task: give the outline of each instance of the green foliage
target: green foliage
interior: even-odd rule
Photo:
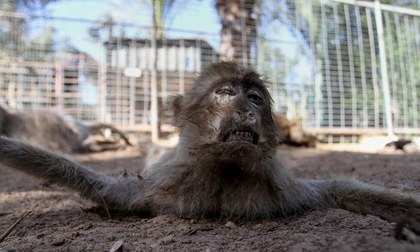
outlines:
[[[154,20],[156,27],[156,38],[158,39],[162,39],[164,35],[164,24],[165,18],[168,14],[172,6],[176,0],[152,0],[152,4],[154,13]]]
[[[22,36],[15,36],[15,34],[24,34],[26,30],[26,23],[24,19],[17,19],[8,17],[0,18],[0,58],[5,59],[12,57],[17,57],[18,55],[17,49],[23,42]],[[0,2],[0,10],[9,12],[13,12],[17,11],[18,7],[15,1],[11,0],[4,0]]]
[[[57,51],[66,52],[74,52],[75,50],[69,43],[67,38],[64,38],[58,41],[55,35],[55,29],[51,24],[41,28],[32,29],[30,22],[36,22],[36,19],[17,16],[14,13],[21,11],[22,9],[32,11],[45,7],[48,3],[56,1],[54,0],[47,1],[45,0],[26,0],[16,1],[4,0],[0,2],[0,10],[10,12],[0,16],[0,55],[1,59],[5,59],[31,61],[54,61],[55,55]]]

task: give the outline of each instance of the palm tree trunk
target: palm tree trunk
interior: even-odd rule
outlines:
[[[251,44],[255,41],[256,33],[256,22],[254,18],[252,18],[253,8],[257,0],[217,0],[216,5],[222,26],[221,33],[221,40],[220,51],[221,59],[226,60],[233,60],[248,67],[251,63]]]

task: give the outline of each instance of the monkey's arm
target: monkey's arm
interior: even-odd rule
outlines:
[[[366,184],[355,179],[347,178],[319,182],[318,186],[325,198],[325,201],[330,202],[331,206],[342,208],[347,210],[364,214],[369,214],[378,216],[388,221],[397,223],[404,222],[410,224],[412,229],[418,233],[420,233],[420,199],[413,195],[383,188],[378,186],[370,185]]]
[[[125,210],[130,210],[131,203],[137,198],[141,198],[143,191],[143,183],[138,179],[129,179],[125,178],[122,180],[99,174],[92,170],[79,164],[73,162],[58,154],[15,140],[6,137],[0,136],[0,163],[4,165],[26,173],[69,188],[77,191],[80,195],[108,208],[106,209]],[[139,200],[136,206],[136,211],[148,211]],[[133,195],[132,191],[136,191],[134,187],[138,187],[137,194]]]

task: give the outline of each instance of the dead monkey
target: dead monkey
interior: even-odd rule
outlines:
[[[67,117],[50,111],[27,111],[9,112],[0,105],[0,134],[52,150],[63,153],[77,153],[94,152],[108,150],[116,150],[131,144],[124,134],[111,125],[99,123],[90,125],[83,124],[71,117]],[[110,129],[112,133],[118,136],[115,140],[104,138],[103,129]],[[120,143],[119,139],[123,140],[123,144]]]
[[[354,179],[342,178],[330,180],[307,180],[294,178],[284,166],[276,153],[279,142],[276,128],[272,118],[271,99],[268,91],[257,73],[230,62],[218,62],[204,69],[189,92],[174,99],[175,124],[180,129],[180,137],[178,145],[163,156],[160,161],[147,168],[141,177],[132,177],[126,174],[118,178],[102,175],[77,163],[72,162],[57,154],[5,137],[0,137],[0,163],[7,166],[67,187],[79,192],[81,196],[89,199],[109,209],[121,211],[155,214],[175,214],[185,217],[199,217],[216,216],[228,219],[246,219],[251,220],[283,217],[313,209],[328,207],[337,207],[360,213],[377,215],[389,221],[408,223],[414,231],[420,232],[420,200],[412,195],[387,190],[381,187],[365,184]]]

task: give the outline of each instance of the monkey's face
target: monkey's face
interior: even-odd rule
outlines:
[[[262,158],[273,155],[278,144],[278,135],[271,114],[271,98],[268,91],[259,75],[253,71],[230,62],[221,62],[204,69],[191,90],[183,97],[179,97],[175,104],[176,124],[181,130],[181,139],[186,139],[192,149],[198,149],[206,153],[231,160],[236,157],[242,160],[250,158]]]
[[[238,145],[258,145],[261,140],[260,137],[261,128],[261,117],[264,111],[267,106],[264,94],[259,87],[250,83],[245,83],[239,80],[221,80],[222,82],[215,85],[215,87],[211,90],[209,99],[215,113],[211,117],[210,124],[216,133],[210,136],[211,141],[216,142]]]

